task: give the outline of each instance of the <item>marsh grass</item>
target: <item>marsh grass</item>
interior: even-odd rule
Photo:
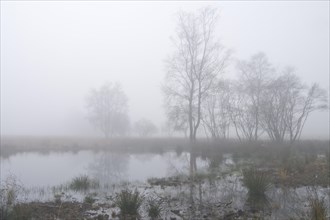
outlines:
[[[251,169],[247,169],[243,170],[243,184],[247,187],[249,196],[254,197],[264,197],[266,192],[271,186],[271,182],[269,177],[265,172],[259,171],[258,170],[254,168],[249,168]]]
[[[244,170],[243,171],[243,183],[246,188],[247,188],[248,192],[248,196],[245,204],[253,210],[261,210],[270,209],[271,207],[270,200],[266,193],[271,186],[271,182],[269,177],[265,172],[258,170],[256,168],[252,168]]]
[[[147,212],[149,217],[153,220],[160,218],[162,210],[163,210],[162,205],[162,200],[151,197],[147,199]]]
[[[309,202],[311,207],[310,208],[310,212],[311,220],[325,220],[327,219],[326,215],[327,211],[327,208],[325,203],[324,200],[315,199],[311,199]]]
[[[91,188],[98,188],[99,186],[99,182],[95,180],[93,180],[86,175],[80,175],[82,176],[75,177],[71,182],[69,186],[69,188],[75,191],[86,191],[90,189]]]
[[[317,192],[316,188],[313,188],[309,190],[309,196],[308,200],[310,208],[309,209],[309,216],[311,220],[327,220],[327,212],[328,208],[324,200],[324,197],[320,198]]]
[[[120,213],[123,219],[127,219],[137,217],[139,216],[139,210],[144,200],[144,196],[142,195],[136,190],[134,192],[128,189],[126,189],[121,191],[121,192],[116,194],[115,201],[115,205],[120,208]]]

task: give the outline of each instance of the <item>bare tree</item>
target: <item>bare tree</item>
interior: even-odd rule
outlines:
[[[239,78],[238,82],[236,86],[236,96],[232,108],[232,118],[235,129],[239,138],[243,137],[251,141],[253,140],[256,141],[262,133],[261,128],[260,114],[261,110],[261,100],[268,83],[270,79],[270,76],[274,73],[274,69],[268,60],[264,53],[259,53],[251,57],[250,61],[239,61],[237,67],[239,74]]]
[[[179,102],[174,105],[168,113],[167,116],[167,125],[173,129],[173,131],[178,132],[183,132],[185,137],[187,137],[187,132],[189,128],[187,106],[184,106],[184,103],[179,103]]]
[[[264,91],[264,99],[262,100],[261,119],[262,117],[261,123],[263,128],[266,132],[271,140],[278,142],[282,142],[285,138],[287,132],[286,111],[287,106],[288,102],[288,97],[287,95],[288,89],[294,90],[296,89],[301,90],[297,86],[299,85],[294,85],[293,82],[289,82],[283,81],[285,79],[280,77],[275,79],[268,85],[267,90]],[[294,87],[290,88],[289,85],[294,86]]]
[[[303,95],[303,101],[301,106],[293,100],[295,99],[290,99],[286,116],[287,126],[288,124],[289,138],[290,142],[292,143],[297,140],[299,140],[306,121],[310,113],[314,111],[320,110],[324,110],[328,108],[327,102],[327,94],[324,89],[320,88],[318,84],[314,83],[308,90],[307,94]]]
[[[128,131],[129,125],[128,111],[127,98],[123,91],[121,87],[118,83],[114,85],[110,83],[106,83],[98,89],[92,89],[88,95],[86,101],[87,101],[88,117],[90,122],[108,138],[109,136],[118,135],[123,135]]]
[[[231,99],[230,82],[226,80],[220,80],[214,87],[210,92],[205,101],[203,107],[203,115],[202,122],[203,120],[203,125],[206,129],[213,139],[224,139],[228,138],[229,134],[230,120],[230,103]]]
[[[146,137],[154,134],[157,133],[158,130],[156,126],[150,121],[146,119],[140,119],[139,121],[135,122],[134,127],[135,132],[141,137]]]
[[[166,99],[166,105],[167,115],[170,119],[174,115],[179,117],[182,121],[189,125],[189,137],[191,141],[195,141],[197,132],[201,122],[202,116],[202,105],[210,89],[216,80],[217,76],[223,71],[229,57],[229,53],[222,48],[215,38],[215,30],[218,14],[216,9],[208,8],[204,8],[196,14],[181,12],[179,15],[178,24],[176,32],[177,36],[173,41],[176,49],[174,53],[167,61],[167,73],[163,89]]]
[[[240,141],[245,140],[252,141],[254,138],[255,124],[255,120],[253,116],[254,115],[253,110],[250,105],[247,95],[243,89],[236,83],[233,87],[234,91],[232,95],[231,94],[230,111],[230,115],[231,121],[235,129],[236,134],[238,138]]]
[[[267,94],[263,102],[263,126],[270,138],[275,141],[281,142],[287,139],[292,143],[299,139],[300,137],[306,121],[309,115],[314,111],[327,109],[327,95],[325,90],[320,88],[316,83],[309,87],[303,84],[299,78],[294,73],[294,68],[286,68],[283,75],[280,76],[269,85]]]

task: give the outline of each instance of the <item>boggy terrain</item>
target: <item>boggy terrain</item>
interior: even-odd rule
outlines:
[[[103,153],[112,152],[123,153],[133,155],[143,155],[147,153],[164,157],[169,153],[182,161],[180,170],[174,163],[172,169],[177,171],[163,177],[151,177],[143,181],[130,181],[126,179],[111,183],[111,177],[107,179],[92,175],[82,175],[78,173],[73,179],[60,185],[50,186],[27,187],[15,174],[11,176],[1,176],[1,219],[162,219],[329,219],[330,174],[329,141],[302,141],[294,145],[280,144],[275,144],[267,142],[241,143],[233,140],[212,142],[203,139],[192,146],[185,139],[117,139],[113,140],[81,139],[19,138],[5,138],[1,140],[1,160],[5,161],[21,152],[42,152],[41,156],[56,152],[79,151],[87,149]]]

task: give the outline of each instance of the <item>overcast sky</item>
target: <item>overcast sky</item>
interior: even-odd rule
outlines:
[[[329,91],[329,1],[311,2],[258,1],[210,2],[173,2],[148,2],[130,1],[118,2],[38,1],[34,2],[22,1],[1,1],[1,135],[93,135],[93,129],[86,120],[85,97],[91,88],[96,88],[107,82],[120,82],[129,99],[130,118],[132,122],[142,118],[150,119],[160,126],[165,120],[162,95],[160,87],[165,75],[164,59],[174,50],[170,38],[175,34],[176,14],[179,10],[193,11],[204,6],[214,6],[220,9],[221,15],[217,28],[218,35],[223,45],[233,50],[236,59],[247,59],[252,55],[260,51],[264,52],[276,67],[291,65],[297,69],[297,74],[307,83],[316,82]],[[329,134],[329,119],[328,112],[313,114],[307,122],[304,133],[305,137],[326,138]],[[236,73],[229,68],[225,77],[232,77]]]

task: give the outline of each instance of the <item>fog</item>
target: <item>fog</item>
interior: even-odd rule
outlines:
[[[100,135],[87,121],[86,96],[92,88],[98,88],[106,82],[120,82],[128,98],[129,113],[131,124],[142,118],[150,119],[160,128],[165,121],[164,101],[161,88],[166,72],[164,61],[174,49],[171,39],[175,34],[177,19],[177,12],[181,10],[193,11],[208,5],[221,9],[221,16],[216,29],[222,44],[233,51],[233,59],[247,59],[259,51],[264,52],[275,66],[280,67],[288,65],[295,67],[302,81],[310,85],[315,82],[329,92],[329,2],[169,2],[101,2],[14,1],[1,1],[1,135],[50,135],[73,136],[85,135],[89,136]],[[308,119],[303,134],[303,138],[329,138],[329,112],[314,112]],[[235,78],[237,74],[231,63],[225,72],[224,78]]]

